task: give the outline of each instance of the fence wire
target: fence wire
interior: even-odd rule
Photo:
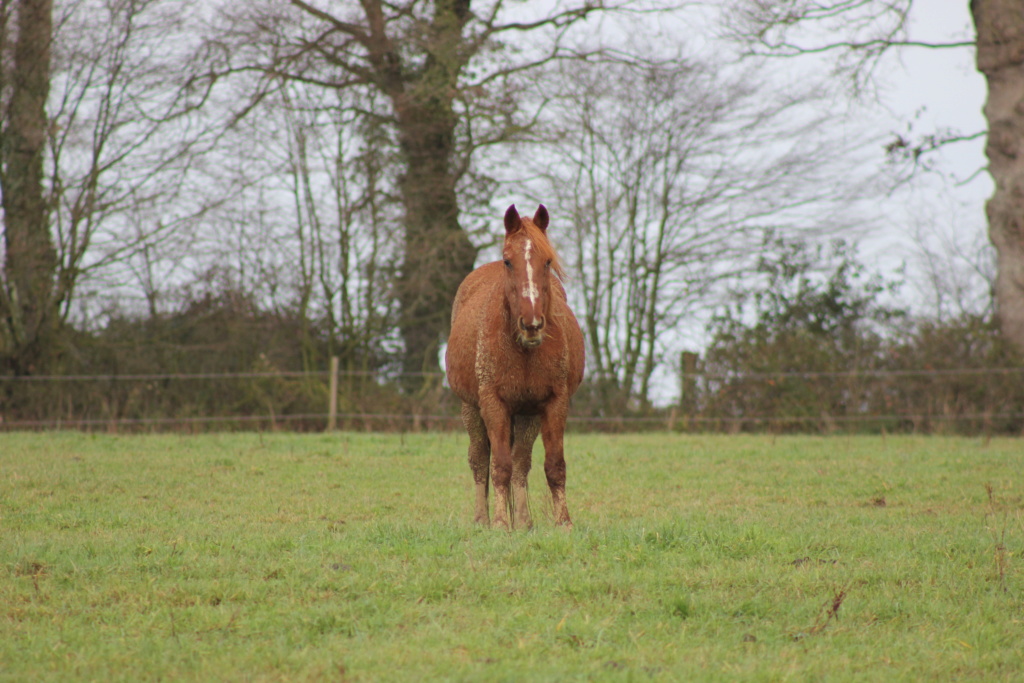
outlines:
[[[444,388],[442,372],[380,374],[374,371],[342,370],[336,373],[341,401],[335,413],[327,411],[330,370],[296,371],[47,375],[0,377],[0,430],[44,430],[55,429],[147,431],[176,430],[181,431],[275,429],[315,431],[332,424],[342,429],[396,431],[461,428],[458,400]],[[569,422],[574,429],[601,431],[669,430],[678,431],[778,431],[829,432],[838,430],[991,433],[1020,435],[1024,430],[1024,367],[970,368],[736,373],[693,372],[682,378],[683,395],[674,405],[640,409],[628,401],[603,401],[595,385],[586,385],[577,396]],[[795,386],[806,393],[846,392],[839,403],[831,405],[812,396],[796,409],[783,388]],[[431,391],[409,398],[394,388],[403,377],[423,378]],[[205,385],[202,391],[193,388],[196,381]]]

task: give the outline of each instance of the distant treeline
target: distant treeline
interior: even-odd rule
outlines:
[[[398,355],[342,353],[345,347],[292,314],[262,310],[246,297],[225,294],[195,302],[177,314],[152,318],[116,319],[100,331],[70,334],[60,376],[0,378],[0,415],[3,429],[72,428],[119,431],[258,429],[323,430],[327,423],[330,357],[339,356],[337,426],[342,429],[403,430],[460,428],[457,401],[444,386],[440,373],[404,383]],[[719,319],[714,343],[700,356],[693,354],[681,362],[681,398],[671,406],[651,407],[621,394],[614,381],[589,378],[574,400],[572,429],[618,431],[649,430],[879,433],[898,432],[1019,435],[1024,429],[1024,367],[1000,337],[992,321],[970,316],[943,324],[905,325],[905,333],[885,336],[862,325],[834,325],[797,316],[768,328],[764,320],[743,326],[732,319]]]

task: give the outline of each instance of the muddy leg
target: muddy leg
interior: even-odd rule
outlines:
[[[564,457],[563,438],[568,406],[559,401],[549,406],[541,421],[541,433],[545,449],[545,473],[552,497],[555,524],[565,526],[567,530],[573,527],[567,508],[565,487],[566,483],[566,467]]]
[[[480,415],[479,410],[469,404],[463,403],[462,408],[462,416],[464,424],[469,436],[469,445],[468,458],[475,485],[475,504],[474,523],[485,525],[489,524],[488,503],[488,494],[490,455],[490,447],[485,427]]]
[[[494,513],[492,528],[510,529],[510,508],[511,496],[510,485],[512,473],[511,434],[511,416],[501,401],[496,399],[488,400],[481,396],[480,415],[486,427],[487,437],[491,447],[491,477],[494,493]]]
[[[512,492],[515,508],[513,520],[516,528],[532,529],[532,519],[529,508],[528,487],[528,476],[532,463],[532,449],[540,430],[540,421],[538,417],[518,415],[514,418],[513,429],[514,437],[512,447],[512,477],[511,482]]]

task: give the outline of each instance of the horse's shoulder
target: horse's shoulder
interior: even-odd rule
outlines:
[[[503,263],[499,261],[494,261],[482,265],[474,270],[469,277],[474,277],[482,281],[492,282],[498,279],[499,275],[503,270]]]
[[[500,262],[493,262],[481,266],[474,270],[463,280],[458,289],[453,303],[452,317],[453,323],[460,311],[482,292],[489,291],[498,280],[497,276],[500,272]]]
[[[488,288],[498,282],[501,271],[501,262],[491,262],[478,267],[465,278],[459,288],[457,297],[469,298],[478,291]]]

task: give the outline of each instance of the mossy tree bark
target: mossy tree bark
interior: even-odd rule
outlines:
[[[0,141],[0,185],[4,214],[4,268],[0,285],[0,357],[5,372],[24,374],[43,371],[54,362],[58,350],[60,318],[56,286],[57,256],[50,230],[44,185],[43,164],[48,125],[45,107],[49,93],[52,31],[52,0],[19,0],[13,9],[6,3],[1,30],[4,49],[14,31],[13,62],[4,70],[2,86],[9,94]]]
[[[997,273],[995,285],[996,308],[1003,336],[1024,353],[1024,0],[972,0],[970,7],[977,32],[976,68],[987,78],[988,96],[984,109],[988,124],[986,152],[989,162],[988,169],[995,183],[995,191],[986,206],[990,238],[997,251]]]

